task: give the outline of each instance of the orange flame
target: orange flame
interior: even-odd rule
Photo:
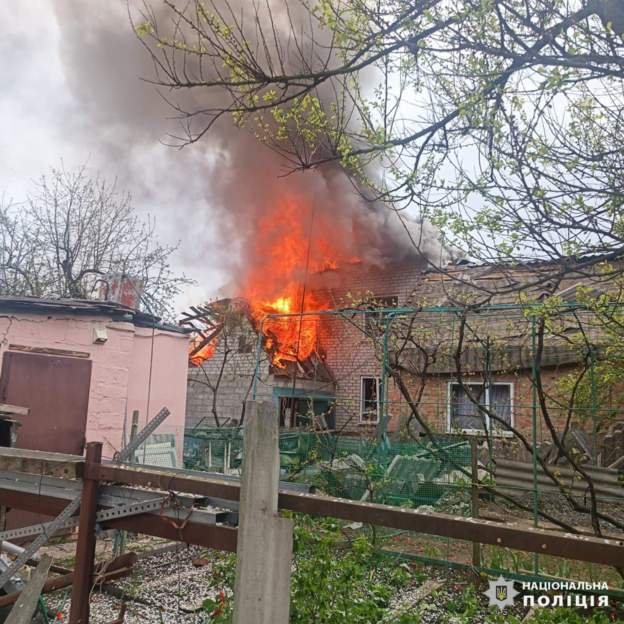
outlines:
[[[194,354],[190,356],[189,360],[192,366],[200,366],[205,361],[213,356],[216,350],[217,344],[217,339],[214,338],[198,351],[193,353],[201,341],[201,337],[198,336],[193,339],[190,346],[189,352]]]
[[[250,265],[243,283],[241,295],[249,302],[252,319],[264,335],[264,348],[270,353],[272,363],[278,367],[285,367],[288,361],[305,361],[317,348],[319,315],[302,315],[301,312],[308,313],[329,309],[332,304],[328,295],[310,288],[307,279],[312,274],[335,268],[348,259],[343,256],[333,220],[318,210],[314,215],[312,205],[307,201],[290,196],[282,198],[261,218],[250,246]],[[271,314],[293,314],[289,317],[271,318]]]
[[[237,295],[248,303],[248,311],[255,328],[262,333],[263,345],[275,367],[285,368],[288,362],[305,361],[317,349],[320,315],[314,313],[331,308],[330,296],[316,287],[309,278],[315,274],[336,269],[342,264],[358,262],[349,251],[350,231],[341,231],[331,210],[315,209],[308,200],[286,195],[265,211],[256,226],[246,246],[247,254],[246,267],[239,282],[240,291]],[[216,337],[190,358],[191,364],[198,366],[214,355],[217,344]],[[191,353],[198,347],[200,337],[191,346]],[[290,315],[275,318],[271,315]]]

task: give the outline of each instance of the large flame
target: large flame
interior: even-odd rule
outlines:
[[[297,197],[288,196],[282,198],[261,218],[251,242],[250,260],[240,294],[249,302],[252,319],[264,337],[264,346],[276,367],[284,367],[288,361],[303,361],[311,355],[317,347],[319,316],[312,313],[331,308],[329,294],[310,288],[309,276],[324,270],[337,268],[346,259],[340,245],[333,242],[339,239],[331,222],[320,210],[315,210],[310,201]],[[281,314],[293,316],[273,318],[272,314]]]
[[[318,334],[321,315],[316,313],[333,307],[328,292],[319,288],[318,280],[311,279],[324,271],[337,269],[343,264],[357,262],[358,259],[349,254],[351,231],[341,231],[334,214],[322,207],[314,207],[310,200],[287,194],[266,209],[248,237],[245,262],[239,273],[237,296],[245,300],[249,314],[256,330],[262,334],[263,345],[275,367],[285,368],[288,362],[303,362],[312,355],[318,346]],[[198,365],[214,355],[218,341],[217,335],[199,350],[200,337],[191,344],[191,364]]]

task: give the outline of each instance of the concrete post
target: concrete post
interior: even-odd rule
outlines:
[[[240,500],[236,576],[234,595],[234,624],[289,624],[289,599],[293,536],[293,521],[277,516],[279,475],[279,428],[277,416],[271,403],[250,401],[246,403],[243,462]]]

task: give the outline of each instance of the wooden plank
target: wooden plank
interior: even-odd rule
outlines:
[[[29,413],[29,408],[26,407],[13,405],[4,403],[0,403],[0,414],[7,414],[17,416],[27,416]]]
[[[0,470],[66,478],[71,479],[77,479],[82,477],[84,464],[84,458],[80,456],[7,447],[0,447]]]
[[[9,344],[9,350],[47,355],[64,356],[69,357],[86,358],[90,358],[90,353],[86,352],[53,348],[32,347],[32,346],[13,344]]]
[[[44,585],[47,579],[52,560],[50,556],[44,554],[31,579],[20,595],[13,608],[5,621],[5,624],[30,624],[33,616],[36,610],[39,598]]]
[[[289,624],[290,595],[289,591],[292,561],[293,531],[293,520],[278,516],[278,494],[280,467],[279,443],[279,424],[274,415],[273,405],[269,402],[247,401],[246,406],[244,442],[234,597],[233,624]]]

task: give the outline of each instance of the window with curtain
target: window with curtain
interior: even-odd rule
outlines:
[[[485,411],[479,408],[482,406],[510,425],[512,424],[511,396],[511,383],[496,383],[490,384],[488,393],[484,384],[464,384],[466,389],[457,383],[450,383],[450,430],[488,430],[501,432],[507,430],[504,424],[494,419],[490,419]]]

